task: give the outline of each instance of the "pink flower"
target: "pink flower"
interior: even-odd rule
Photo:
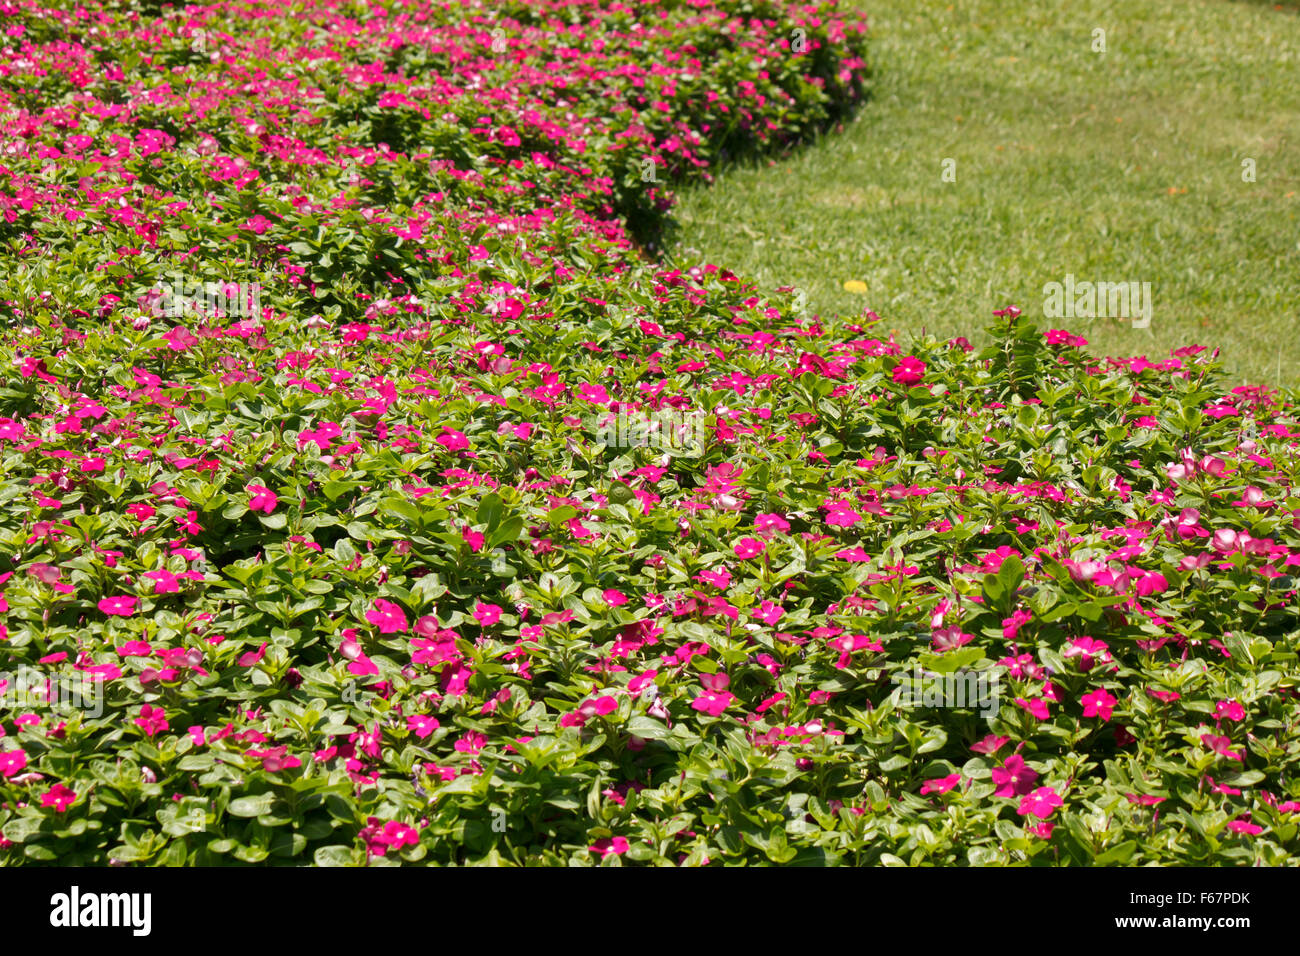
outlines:
[[[98,603],[99,610],[108,615],[130,617],[135,613],[137,600],[133,597],[117,596],[118,597],[103,598]]]
[[[502,613],[502,608],[493,604],[478,603],[473,612],[473,616],[481,626],[486,627],[496,624],[499,620]]]
[[[915,386],[921,382],[928,367],[922,361],[912,356],[905,356],[893,370],[892,378],[895,383],[907,386]]]
[[[728,691],[708,691],[691,701],[691,709],[713,716],[720,716],[737,698]]]
[[[167,342],[170,350],[179,352],[184,351],[198,343],[199,339],[187,329],[181,326],[175,326],[161,337]]]
[[[42,796],[41,803],[42,807],[53,807],[62,814],[75,800],[78,794],[61,783],[57,783]]]
[[[1028,701],[1022,698],[1017,698],[1016,703],[1039,720],[1046,720],[1049,716],[1049,710],[1046,701],[1040,698],[1036,698],[1032,701]]]
[[[791,526],[785,518],[778,514],[764,513],[756,516],[754,524],[755,531],[766,536],[776,532],[788,533]]]
[[[1053,788],[1044,786],[1022,797],[1017,812],[1022,816],[1031,814],[1042,819],[1049,817],[1055,810],[1063,805],[1062,799]]]
[[[1235,701],[1231,700],[1227,700],[1217,702],[1215,707],[1214,716],[1217,721],[1227,720],[1232,721],[1242,721],[1245,717],[1245,712],[1241,705]]]
[[[594,716],[602,716],[610,714],[617,710],[618,704],[614,697],[606,695],[596,698],[585,700],[579,705],[577,712],[584,721]]]
[[[141,576],[154,580],[154,593],[179,593],[179,577],[164,567],[157,571],[147,572]]]
[[[1031,612],[1024,610],[1015,610],[1010,618],[1003,619],[1002,623],[1003,629],[1003,635],[1006,640],[1015,640],[1021,627],[1031,620],[1032,616]]]
[[[247,652],[240,656],[236,665],[243,667],[252,667],[261,662],[265,655],[268,644],[264,640],[256,652]]]
[[[252,494],[249,504],[250,511],[260,511],[270,515],[275,509],[278,503],[278,496],[265,486],[258,484],[249,484],[246,490]]]
[[[0,752],[0,774],[6,778],[11,777],[20,772],[27,766],[28,760],[27,754],[21,748],[10,751]]]
[[[1201,735],[1200,740],[1208,749],[1217,754],[1240,762],[1244,759],[1241,754],[1231,749],[1231,739],[1226,736],[1219,736],[1206,733]]]
[[[1227,828],[1234,833],[1245,835],[1256,835],[1263,832],[1263,828],[1248,821],[1233,820],[1227,823]]]
[[[602,597],[609,606],[614,607],[620,606],[627,603],[627,598],[619,590],[609,589],[602,592]]]
[[[480,753],[487,742],[487,738],[484,734],[474,731],[467,731],[464,735],[455,742],[454,747],[456,751],[473,755]]]
[[[1081,699],[1083,706],[1083,716],[1088,717],[1100,717],[1103,722],[1107,721],[1111,718],[1112,712],[1117,700],[1104,689],[1099,689],[1089,694],[1085,694]]]
[[[725,588],[729,586],[731,579],[731,574],[727,568],[723,567],[716,570],[703,571],[697,574],[697,579],[718,588]]]
[[[134,719],[134,723],[141,728],[147,736],[152,737],[157,733],[169,730],[169,725],[166,719],[164,709],[146,704],[141,707],[139,716]]]
[[[461,532],[462,538],[469,546],[472,552],[477,553],[483,548],[486,539],[484,534],[473,530],[467,525],[462,527]]]
[[[261,761],[263,770],[274,773],[282,770],[296,768],[302,766],[301,759],[296,756],[287,753],[287,744],[277,747],[273,747],[263,751],[251,749],[245,752],[247,756],[251,756]]]
[[[429,737],[432,733],[440,727],[439,721],[430,715],[408,715],[407,721],[408,729],[417,736],[422,739]]]
[[[741,538],[733,548],[734,552],[739,559],[748,559],[763,553],[766,549],[766,545],[760,540],[751,537]]]
[[[921,788],[920,793],[924,795],[931,793],[945,793],[951,790],[960,783],[961,777],[959,773],[955,773],[942,778],[931,779],[924,782]]]
[[[990,734],[970,747],[972,752],[979,753],[986,755],[992,755],[1003,746],[1010,741],[1009,737]]]
[[[972,641],[974,637],[972,634],[962,632],[958,626],[953,626],[932,631],[932,644],[937,652],[942,653],[955,649]]]
[[[436,438],[437,442],[443,445],[448,451],[453,452],[463,450],[469,448],[469,443],[467,437],[463,432],[448,429]]]
[[[1154,806],[1166,800],[1168,798],[1155,795],[1143,794],[1142,795],[1130,793],[1125,796],[1131,803],[1143,806]]]
[[[830,506],[825,519],[827,524],[836,527],[849,527],[861,520],[861,515],[845,505],[837,504]]]
[[[1160,573],[1152,572],[1144,575],[1135,585],[1135,591],[1140,596],[1163,593],[1168,587],[1167,579]]]
[[[1019,754],[1014,754],[1007,758],[1002,767],[992,769],[991,774],[992,782],[996,784],[995,796],[1008,797],[1027,794],[1031,789],[1038,778],[1038,773],[1028,766]]]
[[[361,830],[358,836],[366,845],[369,856],[384,856],[389,849],[399,850],[406,845],[417,845],[419,841],[418,831],[406,824],[391,820],[386,822],[376,817],[368,817],[367,826]]]
[[[408,621],[402,608],[398,605],[384,599],[376,599],[376,609],[366,612],[365,616],[368,623],[374,625],[381,634],[398,633],[407,631],[409,626]]]
[[[504,146],[511,147],[520,146],[521,140],[517,133],[510,127],[502,125],[496,128],[492,135],[493,139]]]
[[[602,838],[588,848],[593,852],[600,853],[602,860],[610,855],[621,855],[627,852],[630,846],[628,841],[625,837],[618,836],[611,838]]]

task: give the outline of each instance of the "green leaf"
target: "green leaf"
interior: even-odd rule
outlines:
[[[273,793],[267,792],[260,795],[239,797],[231,801],[227,810],[234,816],[250,818],[259,816],[269,812],[277,799]]]

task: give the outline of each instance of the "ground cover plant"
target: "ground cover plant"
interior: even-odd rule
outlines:
[[[985,348],[930,338],[905,346],[876,330],[877,319],[809,316],[790,288],[763,292],[722,267],[666,268],[650,250],[671,200],[666,188],[728,155],[789,146],[847,115],[867,89],[866,24],[831,4],[699,3],[236,3],[158,11],[124,4],[7,4],[0,93],[4,329],[0,352],[0,644],[6,667],[0,741],[0,853],[8,864],[906,864],[1279,863],[1297,849],[1295,579],[1300,549],[1295,405],[1276,392],[1226,384],[1213,353],[1193,345],[1163,359],[1096,359],[1079,336],[998,309]],[[935,707],[934,674],[998,695]]]

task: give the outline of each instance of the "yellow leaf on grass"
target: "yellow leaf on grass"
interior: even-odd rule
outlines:
[[[844,290],[851,293],[859,294],[863,294],[867,292],[867,286],[865,282],[858,280],[846,280],[843,284]]]

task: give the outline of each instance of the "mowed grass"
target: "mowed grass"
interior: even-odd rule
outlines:
[[[845,128],[779,161],[722,169],[712,185],[682,192],[667,252],[680,265],[712,261],[756,278],[765,289],[790,284],[805,291],[810,312],[881,315],[884,329],[977,339],[992,310],[1014,304],[1035,317],[1044,315],[1044,284],[1066,280],[1151,282],[1153,306],[1149,329],[1109,318],[1044,320],[1085,336],[1098,354],[1160,356],[1192,342],[1218,348],[1233,378],[1256,384],[1295,386],[1300,379],[1300,22],[1294,5],[1212,0],[1134,0],[1061,4],[1047,0],[983,0],[950,4],[915,0],[875,0],[862,4],[873,30],[873,98]],[[1093,52],[1095,29],[1105,29],[1106,53]],[[956,182],[943,182],[944,159],[955,160]],[[1243,182],[1243,160],[1254,160],[1256,182]],[[865,282],[866,292],[845,291],[845,280]]]

